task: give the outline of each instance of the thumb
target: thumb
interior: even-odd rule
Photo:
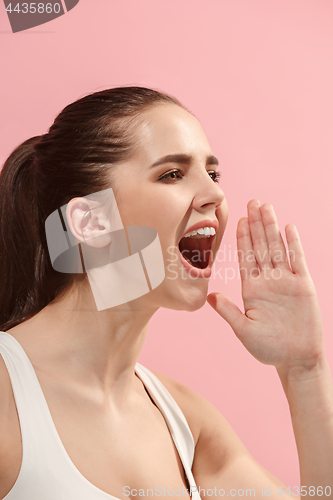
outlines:
[[[237,323],[242,322],[247,318],[244,315],[232,300],[226,296],[220,293],[214,292],[207,295],[207,301],[210,305],[231,327],[236,333],[237,327]]]

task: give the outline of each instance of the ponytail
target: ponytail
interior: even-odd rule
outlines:
[[[29,318],[35,314],[52,299],[42,292],[41,279],[47,271],[48,258],[41,244],[35,169],[34,161],[35,153],[34,146],[42,137],[36,136],[27,140],[14,150],[5,163],[0,173],[0,274],[1,278],[0,293],[0,330],[4,331]]]

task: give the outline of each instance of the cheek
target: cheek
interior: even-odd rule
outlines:
[[[187,212],[191,203],[190,197],[181,196],[174,186],[157,186],[155,183],[148,186],[141,186],[139,182],[134,186],[128,186],[125,193],[118,192],[116,199],[122,221],[124,226],[136,225],[149,226],[155,228],[158,232],[162,244],[171,244],[170,241],[173,241],[181,223]]]
[[[124,195],[118,195],[116,200],[119,212],[124,226],[149,225],[145,223],[149,214],[149,211],[147,207],[147,201],[144,196],[140,195],[139,191],[134,189],[133,193],[129,191]]]

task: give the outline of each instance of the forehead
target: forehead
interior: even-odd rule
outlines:
[[[169,104],[161,104],[154,107],[143,114],[136,132],[136,137],[138,141],[138,145],[137,154],[142,157],[145,161],[154,161],[160,157],[171,154],[186,154],[194,156],[206,156],[212,154],[211,148],[201,125],[197,119],[187,111],[177,105]]]

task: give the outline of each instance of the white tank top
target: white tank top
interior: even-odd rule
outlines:
[[[4,360],[10,377],[19,418],[22,440],[23,455],[21,467],[18,477],[13,487],[3,500],[120,500],[96,487],[81,474],[70,459],[57,432],[45,398],[33,367],[21,345],[14,337],[5,332],[0,332],[0,353]],[[135,371],[147,390],[152,399],[161,412],[165,420],[180,457],[189,484],[193,500],[201,500],[191,471],[194,454],[194,440],[184,415],[171,395],[155,375],[137,362]],[[182,491],[182,499],[187,498]]]

